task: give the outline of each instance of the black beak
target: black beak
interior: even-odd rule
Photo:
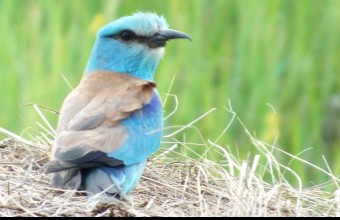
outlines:
[[[175,30],[169,29],[160,29],[157,33],[148,39],[146,43],[151,48],[163,47],[166,45],[166,41],[174,39],[178,39],[182,38],[183,39],[187,39],[191,41],[191,37],[186,34]]]

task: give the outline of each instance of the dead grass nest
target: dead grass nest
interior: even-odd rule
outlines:
[[[225,167],[208,160],[195,160],[188,158],[182,162],[161,154],[152,157],[138,186],[131,194],[131,201],[112,204],[103,202],[100,197],[96,199],[89,199],[81,192],[59,190],[49,187],[49,176],[41,171],[43,165],[49,160],[49,146],[36,144],[11,137],[4,140],[0,143],[0,216],[335,216],[337,211],[336,202],[329,193],[323,192],[316,188],[301,190],[297,190],[285,184],[268,185],[255,176],[246,175],[232,176]]]
[[[130,196],[130,201],[107,202],[104,197],[87,198],[84,192],[80,192],[51,188],[49,176],[42,172],[42,167],[49,159],[52,135],[41,134],[29,141],[0,127],[0,132],[8,137],[0,142],[0,216],[161,216],[302,216],[339,216],[340,203],[339,186],[335,197],[333,192],[327,192],[320,187],[316,187],[303,189],[302,187],[294,188],[280,175],[283,169],[289,172],[289,168],[278,163],[272,152],[274,146],[269,146],[255,139],[249,135],[255,147],[259,150],[260,154],[254,156],[252,160],[240,162],[224,148],[208,140],[202,147],[207,151],[216,151],[226,159],[217,163],[202,156],[195,160],[175,151],[179,145],[189,151],[195,147],[190,144],[171,142],[171,146],[161,150],[151,157],[148,162],[144,173],[138,185],[132,192]],[[260,165],[260,157],[266,159],[266,164],[261,164],[261,168],[266,166],[273,177],[274,184],[267,184],[257,170]],[[332,183],[338,186],[340,182],[338,178],[329,174]]]

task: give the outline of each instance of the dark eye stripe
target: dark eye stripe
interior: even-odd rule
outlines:
[[[125,41],[129,41],[133,40],[137,38],[137,36],[133,31],[127,30],[123,30],[125,31],[120,32],[118,35],[121,40]]]
[[[124,42],[130,43],[131,42],[145,43],[148,39],[148,37],[142,36],[137,35],[134,31],[128,30],[124,30],[116,34],[112,35],[108,35],[107,37],[123,41]]]

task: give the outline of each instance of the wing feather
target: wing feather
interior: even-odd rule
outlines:
[[[100,151],[106,153],[114,152],[117,149],[127,140],[128,134],[125,126],[119,122],[130,116],[132,112],[140,109],[151,100],[155,84],[151,82],[133,77],[126,74],[104,71],[96,71],[85,75],[79,85],[68,95],[63,104],[60,114],[56,137],[53,148],[53,157],[66,162],[75,161],[80,158],[85,158],[88,153]]]

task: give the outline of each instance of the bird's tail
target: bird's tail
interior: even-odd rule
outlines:
[[[91,197],[96,194],[102,193],[108,197],[113,197],[122,199],[127,198],[127,196],[136,185],[141,177],[145,167],[146,161],[138,163],[129,165],[109,166],[104,166],[93,168],[87,169],[82,172],[82,188],[88,192],[88,196]]]
[[[51,185],[54,187],[63,189],[67,189],[78,190],[81,185],[81,170],[78,168],[72,168],[70,169],[69,169],[53,173],[52,172],[51,181]]]

